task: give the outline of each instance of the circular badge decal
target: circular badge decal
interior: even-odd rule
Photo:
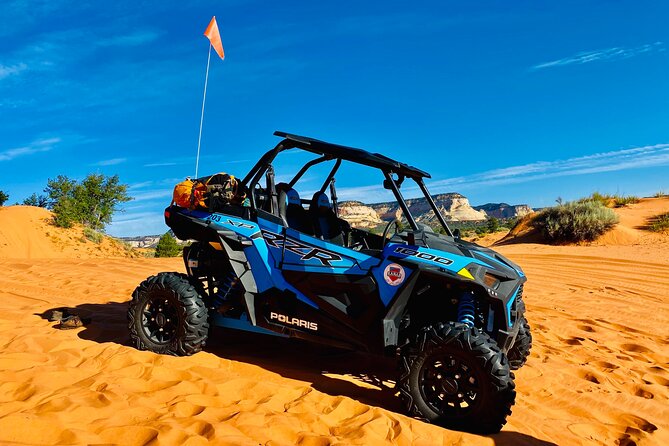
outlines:
[[[384,278],[387,283],[392,286],[397,286],[404,282],[405,276],[405,270],[401,265],[394,263],[387,265],[384,271]]]

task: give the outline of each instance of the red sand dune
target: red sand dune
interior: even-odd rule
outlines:
[[[516,373],[518,398],[503,432],[487,437],[445,430],[402,415],[393,389],[394,365],[392,361],[278,339],[217,330],[206,350],[191,357],[177,358],[138,351],[129,345],[125,322],[126,304],[134,287],[147,276],[160,271],[183,270],[180,259],[81,259],[73,249],[37,251],[29,236],[7,228],[0,209],[0,244],[12,239],[32,249],[22,258],[7,259],[6,251],[0,251],[0,432],[1,444],[139,444],[346,445],[350,444],[447,445],[669,445],[669,265],[666,238],[650,244],[630,245],[553,246],[517,244],[496,248],[523,266],[529,279],[525,294],[535,345],[527,365]],[[54,324],[39,316],[50,309],[63,306],[74,308],[82,315],[94,318],[89,326],[69,331],[54,330]],[[632,206],[629,218],[639,217]]]
[[[50,211],[38,207],[18,206],[0,207],[0,258],[79,258],[102,257],[125,257],[138,255],[125,247],[121,242],[109,237],[104,237],[101,243],[97,244],[84,237],[83,228],[78,225],[69,229],[58,228],[48,223],[53,217]]]

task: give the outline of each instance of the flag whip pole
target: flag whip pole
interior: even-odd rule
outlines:
[[[198,176],[199,159],[201,143],[202,130],[203,126],[203,119],[205,106],[207,87],[208,79],[208,75],[210,63],[211,50],[212,46],[210,42],[207,63],[205,80],[203,97],[200,122],[199,129],[198,143],[197,150],[196,162],[195,171],[195,178],[199,177]]]

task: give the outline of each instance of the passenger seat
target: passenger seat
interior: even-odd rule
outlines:
[[[329,199],[325,193],[319,191],[315,193],[312,199],[309,210],[315,231],[315,235],[323,240],[343,246],[345,246],[346,235],[341,220],[337,218],[333,210]]]

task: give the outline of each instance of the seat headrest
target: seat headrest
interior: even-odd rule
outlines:
[[[294,189],[291,188],[286,191],[286,196],[288,204],[292,204],[301,205],[300,197],[298,192]]]
[[[312,201],[312,206],[316,207],[317,208],[324,208],[331,209],[331,204],[329,199],[327,195],[323,192],[318,191],[314,195]]]

